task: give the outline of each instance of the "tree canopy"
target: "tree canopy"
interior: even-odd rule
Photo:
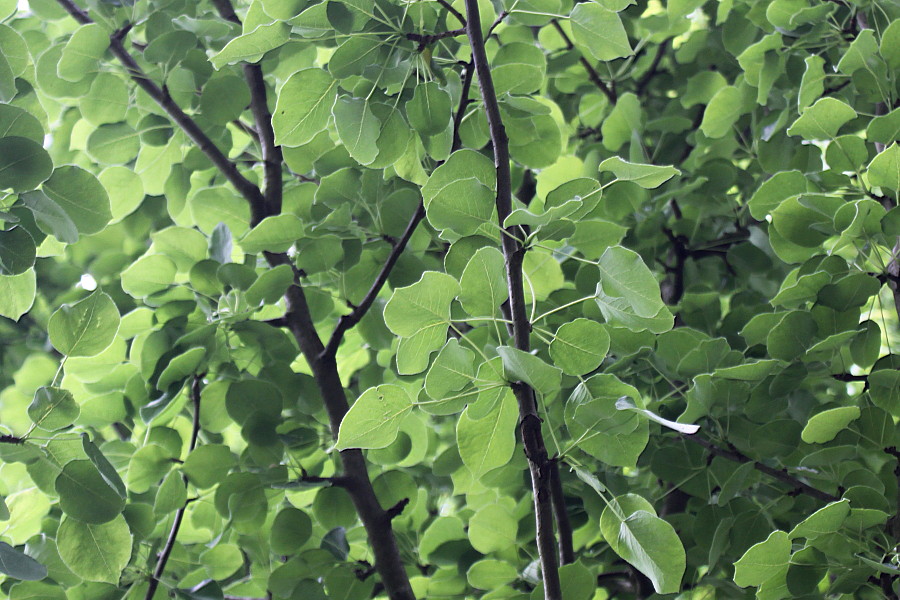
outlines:
[[[448,598],[591,600],[642,598],[883,599],[900,595],[900,208],[900,5],[885,0],[0,0],[0,593],[13,600],[431,599]]]

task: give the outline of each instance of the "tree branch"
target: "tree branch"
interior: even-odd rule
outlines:
[[[703,447],[713,456],[718,456],[739,463],[752,463],[755,469],[792,487],[795,493],[802,494],[827,502],[839,502],[840,498],[831,494],[818,489],[789,474],[786,469],[779,470],[752,459],[732,447],[727,450],[719,447],[711,442],[695,435],[681,434],[681,438],[690,441]]]
[[[187,504],[176,511],[174,520],[164,547],[158,558],[157,564],[149,581],[147,591],[145,595],[145,600],[152,600],[155,594],[176,541],[177,536],[185,515]],[[189,453],[195,449],[200,429],[201,383],[204,375],[198,374],[193,377],[190,393],[193,409],[192,429],[189,447]],[[188,481],[186,476],[181,475],[186,485]]]
[[[335,355],[345,333],[357,324],[369,310],[386,282],[393,268],[419,224],[425,216],[424,205],[420,202],[410,220],[400,239],[394,244],[389,255],[378,274],[375,280],[363,299],[350,314],[341,316],[337,325],[323,351],[327,355]]]
[[[536,539],[541,565],[545,600],[558,600],[562,599],[556,552],[550,484],[550,461],[544,444],[534,391],[530,386],[522,382],[510,384],[519,404],[520,429],[531,476],[536,520]],[[508,138],[503,124],[482,34],[478,4],[478,0],[465,0],[467,19],[467,31],[493,145],[497,183],[496,207],[501,228],[512,209],[512,197],[509,146]],[[509,227],[501,237],[503,252],[505,257],[510,309],[515,347],[519,350],[527,352],[530,347],[529,337],[531,329],[525,307],[522,263],[525,251],[518,240],[520,232],[518,227]]]
[[[585,69],[591,82],[592,82],[606,95],[610,102],[614,104],[617,100],[617,95],[615,91],[604,83],[596,70],[593,66],[584,56],[579,53],[579,61]],[[554,27],[562,38],[565,44],[567,50],[575,50],[575,46],[571,39],[565,32],[557,19],[553,19],[551,22]]]
[[[282,177],[282,167],[283,159],[280,147],[275,144],[272,123],[272,116],[268,108],[266,87],[261,66],[257,64],[243,64],[242,69],[251,95],[251,110],[253,114],[264,166],[266,210],[267,215],[277,215],[281,212],[283,186]],[[236,14],[230,0],[213,0],[214,5],[222,18],[233,23],[242,25]]]
[[[641,96],[652,79],[656,74],[661,61],[667,50],[670,40],[667,39],[658,45],[657,51],[651,64],[648,69],[636,84],[635,92],[637,96]]]
[[[451,14],[465,27],[466,25],[466,18],[446,0],[436,0],[440,4]]]
[[[559,559],[561,565],[575,563],[575,557],[573,543],[573,532],[566,507],[558,463],[558,459],[552,459],[550,463],[550,480],[553,508],[559,533]]]
[[[110,50],[126,70],[131,79],[153,99],[197,146],[235,188],[249,203],[253,217],[257,222],[263,218],[265,211],[265,199],[259,188],[241,174],[235,164],[229,160],[193,119],[183,112],[171,97],[165,88],[161,88],[151,80],[133,58],[123,44],[123,39],[130,29],[129,25],[110,35]],[[64,9],[81,25],[94,23],[88,14],[70,0],[57,0],[60,6]]]

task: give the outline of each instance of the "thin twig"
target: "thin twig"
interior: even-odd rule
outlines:
[[[519,404],[520,430],[531,475],[536,524],[536,539],[544,587],[544,600],[561,600],[562,596],[553,527],[553,511],[550,487],[550,462],[543,439],[534,390],[523,381],[510,384]],[[501,227],[512,210],[512,199],[509,142],[502,119],[481,29],[478,0],[465,0],[467,19],[467,31],[493,146],[497,186],[496,205]],[[528,352],[530,345],[529,338],[531,326],[526,313],[522,269],[525,249],[518,240],[521,234],[518,227],[507,228],[501,240],[505,260],[514,343],[518,350]]]
[[[790,486],[796,493],[803,494],[827,502],[840,501],[839,497],[818,489],[789,474],[785,469],[777,469],[750,458],[734,448],[724,449],[705,439],[696,435],[681,434],[681,438],[690,441],[703,447],[712,455],[717,456],[739,463],[752,463],[755,469]]]
[[[658,71],[658,68],[671,40],[667,39],[658,45],[657,51],[649,68],[640,79],[636,85],[635,91],[636,95],[641,96],[646,87]]]
[[[467,23],[466,22],[466,18],[446,0],[436,0],[440,4],[451,14],[465,27]]]
[[[187,503],[176,511],[174,520],[164,547],[158,557],[158,561],[148,584],[145,600],[152,600],[155,594],[176,541],[177,536],[183,521],[187,506]],[[193,377],[190,393],[193,408],[192,429],[189,447],[189,453],[195,449],[200,429],[201,384],[204,375],[198,374]],[[182,475],[184,482],[188,483],[187,477]]]
[[[605,94],[611,103],[615,103],[617,99],[617,94],[612,88],[604,83],[596,70],[593,66],[584,56],[579,53],[579,61],[585,69],[591,82]],[[554,27],[562,38],[565,44],[567,50],[575,50],[574,44],[557,20],[553,19],[551,22]]]
[[[416,228],[425,216],[425,206],[420,202],[410,220],[400,239],[394,244],[389,255],[364,298],[349,314],[341,316],[337,325],[323,351],[327,355],[335,355],[345,333],[359,322],[371,307],[388,278],[398,259],[405,249]]]
[[[558,459],[553,459],[550,463],[550,479],[553,507],[559,535],[559,557],[561,565],[575,563],[575,558],[573,542],[573,533],[566,506],[558,464]]]

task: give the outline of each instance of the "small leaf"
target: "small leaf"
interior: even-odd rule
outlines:
[[[853,421],[859,418],[861,414],[859,407],[852,406],[830,409],[813,415],[808,421],[801,434],[801,439],[807,443],[825,443],[830,441]]]
[[[16,226],[8,230],[0,232],[0,275],[12,276],[21,274],[34,266],[36,254],[35,242],[31,235],[22,227]]]
[[[599,166],[599,172],[612,172],[619,181],[632,181],[643,188],[648,189],[655,189],[676,175],[680,175],[681,171],[671,166],[660,166],[628,162],[618,157],[612,157],[603,161]]]
[[[33,190],[50,176],[53,171],[53,162],[46,150],[38,143],[24,137],[10,136],[0,138],[0,189],[11,189],[17,192]]]
[[[548,396],[559,390],[561,385],[562,372],[559,368],[550,365],[538,357],[509,346],[498,346],[497,351],[501,358],[505,376],[511,381],[521,381],[526,383],[542,395]]]
[[[759,586],[769,580],[779,576],[787,569],[790,560],[791,544],[790,538],[784,531],[776,530],[770,534],[766,540],[749,548],[735,564],[734,583],[740,587]]]
[[[16,321],[31,309],[36,295],[36,275],[33,268],[19,275],[11,276],[0,275],[0,315]]]
[[[290,32],[290,26],[286,23],[277,20],[276,22],[259,26],[252,31],[243,34],[230,40],[224,48],[210,58],[210,62],[217,71],[227,65],[243,62],[253,63],[257,62],[268,52],[283,45],[288,40]]]
[[[27,581],[37,581],[47,577],[47,568],[39,562],[17,549],[4,542],[0,542],[0,572],[12,578]]]
[[[381,127],[380,121],[371,110],[368,100],[341,96],[337,100],[332,109],[339,138],[350,155],[361,164],[365,165],[373,162],[378,156],[377,142]]]
[[[344,527],[336,527],[328,532],[322,537],[321,548],[328,551],[339,561],[346,561],[350,548],[346,536],[346,531]]]
[[[310,517],[303,511],[292,507],[288,507],[281,510],[276,516],[272,526],[270,541],[271,548],[276,554],[283,555],[292,554],[301,548],[311,536],[313,527]]]
[[[304,235],[305,229],[302,222],[297,216],[290,214],[279,215],[267,217],[240,239],[239,244],[244,252],[253,254],[265,251],[272,252],[284,252]]]
[[[570,16],[572,31],[576,44],[585,47],[596,60],[607,61],[632,55],[633,53],[626,31],[618,14],[594,2],[584,2],[576,5]]]
[[[28,408],[28,415],[37,426],[48,431],[55,431],[69,426],[80,416],[80,408],[70,391],[56,387],[40,387],[36,391],[32,402]]]
[[[610,339],[605,327],[601,324],[588,319],[580,318],[562,325],[557,331],[549,347],[550,355],[556,365],[569,375],[581,375],[594,370],[603,362],[609,349]]]
[[[604,538],[618,555],[650,579],[656,592],[662,594],[679,592],[686,563],[684,548],[673,527],[666,521],[658,517],[651,504],[637,494],[627,494],[613,499],[603,512],[600,519],[600,528]]]
[[[470,470],[474,479],[479,479],[488,472],[508,463],[512,458],[516,442],[516,425],[518,421],[518,409],[514,398],[509,394],[504,394],[491,412],[481,418],[471,419],[468,409],[462,413],[457,423],[456,439],[460,456],[463,462]]]
[[[336,445],[337,449],[359,448],[374,449],[387,447],[396,439],[403,419],[412,409],[413,403],[406,391],[400,386],[388,384],[367,389],[351,407],[342,420]]]
[[[889,147],[874,157],[867,167],[867,174],[870,185],[890,189],[895,192],[900,192],[900,146],[895,142]]]
[[[460,279],[460,302],[466,312],[472,316],[492,316],[496,314],[500,306],[508,299],[508,291],[505,273],[505,263],[502,253],[494,247],[484,247],[476,251],[464,269]]]
[[[107,348],[113,341],[119,328],[120,318],[118,310],[112,299],[100,290],[96,290],[85,298],[73,304],[65,304],[51,315],[48,325],[50,341],[57,350],[68,356],[95,356]]]

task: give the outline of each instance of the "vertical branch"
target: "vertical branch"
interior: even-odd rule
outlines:
[[[550,464],[551,493],[554,513],[559,532],[559,557],[561,566],[575,562],[573,542],[573,533],[566,506],[559,469],[559,459],[553,459]]]
[[[519,405],[520,429],[531,476],[536,520],[536,540],[541,564],[545,600],[562,600],[556,552],[550,484],[551,465],[543,439],[534,390],[522,381],[510,384]],[[484,43],[477,0],[466,0],[467,34],[470,42],[472,58],[478,78],[493,145],[497,183],[496,205],[501,228],[512,209],[512,197],[509,146],[508,138],[502,120]],[[516,348],[525,352],[529,351],[531,326],[527,316],[524,295],[522,267],[525,249],[518,240],[521,230],[517,227],[506,228],[501,238],[505,260],[514,343]]]
[[[183,521],[187,506],[186,504],[176,511],[173,523],[166,542],[158,557],[158,561],[149,581],[145,600],[152,600],[155,594],[176,541],[177,536]],[[196,446],[200,429],[200,406],[203,374],[195,374],[191,386],[190,395],[193,407],[192,431],[189,446],[189,454]],[[186,476],[182,475],[185,486],[188,481]]]

